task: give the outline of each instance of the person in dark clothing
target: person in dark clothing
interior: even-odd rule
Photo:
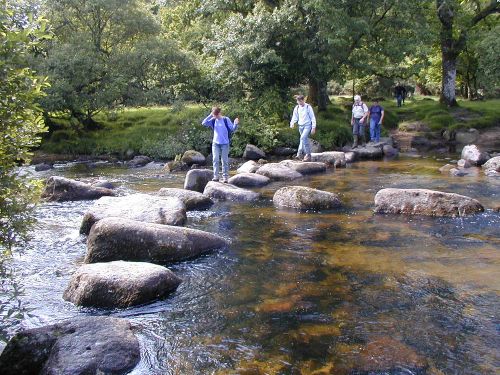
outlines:
[[[400,107],[401,107],[402,103],[403,102],[406,95],[406,88],[400,84],[399,84],[394,88],[394,92],[397,102],[397,106]]]

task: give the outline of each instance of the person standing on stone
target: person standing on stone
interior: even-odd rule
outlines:
[[[370,142],[375,143],[380,142],[381,128],[384,117],[384,110],[382,106],[380,106],[378,100],[374,100],[373,104],[370,108],[368,118],[369,116],[370,132]]]
[[[369,114],[369,110],[365,103],[361,101],[361,95],[354,95],[354,103],[352,109],[352,113],[351,122],[354,142],[352,148],[356,148],[361,141],[363,147],[365,144],[364,131],[364,127],[365,121]]]
[[[219,181],[220,169],[219,160],[221,160],[222,166],[222,182],[227,184],[229,176],[229,155],[230,141],[232,134],[237,128],[239,124],[239,119],[235,117],[234,124],[230,118],[222,115],[221,108],[217,107],[213,107],[211,112],[202,122],[203,126],[211,128],[214,132],[212,144],[213,166],[213,177],[212,181]]]
[[[303,95],[296,96],[297,105],[294,109],[290,123],[290,127],[294,128],[296,122],[298,124],[300,137],[300,142],[297,153],[297,158],[301,158],[305,154],[303,161],[311,161],[311,147],[309,139],[309,134],[315,134],[316,128],[316,119],[312,107],[306,103]]]

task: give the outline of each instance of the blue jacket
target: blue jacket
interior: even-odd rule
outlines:
[[[232,133],[237,129],[238,125],[234,124],[229,118],[224,116],[223,118],[219,119],[214,118],[210,113],[202,122],[203,126],[213,129],[214,133],[213,139],[213,143],[221,145],[230,144],[229,136],[227,128],[229,128]],[[225,119],[227,123],[227,127],[224,120]]]

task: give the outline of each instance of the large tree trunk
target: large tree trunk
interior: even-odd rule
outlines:
[[[320,81],[311,79],[309,82],[308,103],[314,106],[318,106],[318,111],[326,111],[328,106],[331,102],[328,95],[327,90],[327,81]]]
[[[455,53],[442,53],[442,82],[441,91],[440,102],[449,106],[457,106],[456,95],[456,67],[457,57]]]

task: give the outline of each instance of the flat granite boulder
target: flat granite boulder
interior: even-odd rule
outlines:
[[[438,216],[446,216],[453,217],[469,215],[484,211],[484,207],[476,200],[469,197],[452,193],[448,193],[424,189],[402,189],[389,188],[378,191],[375,197],[375,212],[380,213],[387,213],[417,215]]]
[[[311,188],[300,186],[287,186],[279,189],[274,195],[273,202],[276,207],[283,208],[292,208],[302,210],[317,210],[330,209],[340,207],[342,203],[336,194]]]
[[[63,295],[64,299],[80,306],[106,308],[124,308],[142,304],[166,297],[177,288],[181,281],[172,271],[159,265],[143,262],[112,261],[111,262],[88,264],[81,266],[72,277]]]
[[[129,373],[137,364],[140,359],[140,346],[128,320],[109,317],[85,317],[76,318],[52,325],[23,331],[15,335],[9,342],[0,356],[0,374],[5,375],[33,375],[37,374],[50,375],[62,374],[67,375],[110,374],[116,375]]]
[[[214,199],[221,200],[240,201],[238,202],[247,201],[254,201],[260,199],[260,194],[256,192],[238,187],[233,185],[219,182],[211,181],[205,186],[204,194]]]
[[[165,264],[194,258],[207,252],[228,246],[228,242],[220,236],[202,231],[188,228],[148,223],[119,218],[107,218],[101,220],[93,226],[87,241],[87,252],[84,263],[94,263],[121,260]]]
[[[187,210],[204,210],[209,208],[214,204],[213,200],[209,197],[203,194],[196,191],[189,190],[176,188],[161,188],[158,194],[161,196],[179,198],[185,205]]]
[[[283,181],[289,181],[297,179],[303,177],[302,174],[284,165],[279,163],[269,163],[260,167],[255,173],[266,176],[272,180]]]
[[[42,199],[49,201],[56,201],[60,202],[64,201],[93,200],[106,196],[115,196],[116,194],[113,190],[106,188],[94,186],[75,180],[57,176],[52,176],[47,180],[45,188],[41,195]]]
[[[370,160],[374,160],[383,158],[384,155],[383,150],[383,146],[377,146],[365,145],[367,146],[357,148],[352,150],[352,151],[357,153],[360,159]]]
[[[288,160],[284,160],[279,163],[283,165],[296,171],[303,175],[306,175],[326,172],[327,166],[324,162],[305,162]]]
[[[79,233],[88,234],[92,226],[101,219],[108,217],[117,217],[152,223],[168,225],[183,225],[187,219],[186,214],[186,207],[182,201],[178,198],[170,197],[161,197],[144,194],[134,194],[126,196],[112,198],[110,197],[104,197],[95,202],[94,204],[84,216]]]
[[[270,183],[270,179],[268,177],[254,173],[239,173],[229,179],[229,183],[238,187],[259,187],[264,186]]]
[[[213,178],[213,174],[212,170],[204,169],[193,169],[188,171],[186,175],[184,185],[184,189],[197,191],[201,193],[203,192],[207,183]]]
[[[315,153],[311,153],[311,158],[313,162],[321,162],[326,163],[332,165],[336,167],[346,167],[346,156],[344,152],[336,151],[327,151],[329,152]]]
[[[260,165],[256,162],[253,160],[249,160],[243,164],[237,169],[237,173],[255,173],[260,167]]]

